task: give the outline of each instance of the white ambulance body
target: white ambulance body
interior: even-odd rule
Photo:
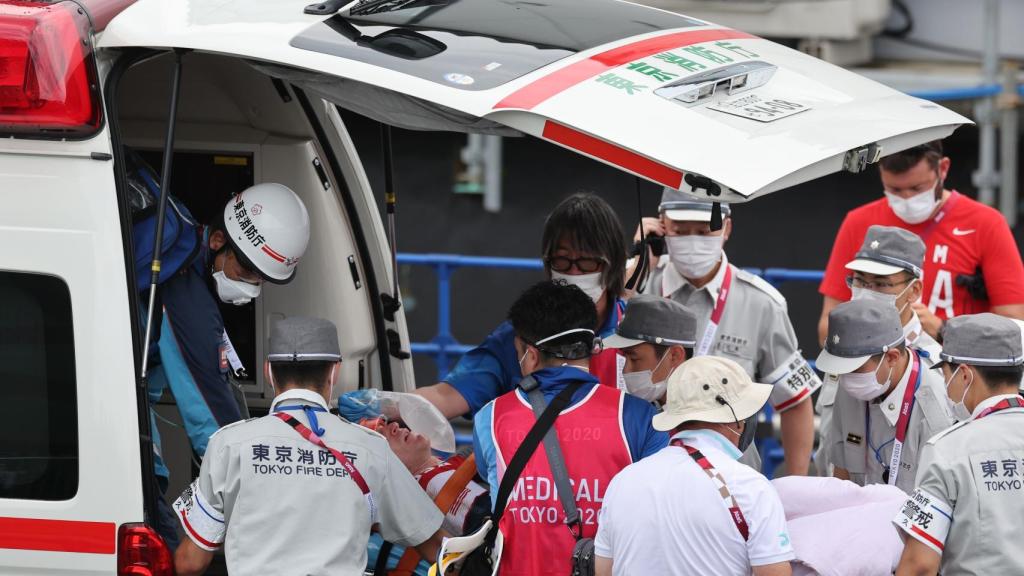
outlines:
[[[655,182],[711,199],[740,202],[843,169],[858,170],[883,155],[947,135],[967,120],[939,106],[905,95],[802,54],[738,31],[615,0],[550,0],[520,4],[487,0],[368,0],[307,15],[304,0],[89,0],[54,2],[0,0],[0,461],[0,574],[168,574],[168,559],[160,538],[148,527],[157,494],[152,471],[149,414],[141,372],[144,304],[137,295],[123,146],[161,162],[167,129],[173,49],[183,51],[181,94],[175,126],[176,193],[197,213],[255,182],[282,182],[303,197],[312,219],[312,239],[295,281],[285,286],[267,285],[248,316],[224,319],[237,346],[248,349],[252,380],[242,383],[251,406],[265,407],[270,395],[259,368],[271,322],[289,315],[319,315],[337,323],[344,353],[343,387],[414,388],[404,314],[381,297],[393,291],[389,249],[379,207],[337,107],[341,106],[399,127],[536,136]]]

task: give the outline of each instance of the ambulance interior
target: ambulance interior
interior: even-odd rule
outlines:
[[[359,387],[381,387],[402,390],[413,387],[411,360],[401,350],[409,350],[403,312],[388,312],[381,303],[380,293],[390,293],[390,258],[379,213],[351,141],[334,106],[314,96],[305,101],[302,91],[266,76],[241,59],[192,52],[183,57],[181,88],[177,116],[171,191],[202,225],[214,223],[229,198],[255,183],[274,182],[288,186],[304,200],[311,220],[311,240],[293,281],[283,286],[264,282],[261,296],[247,306],[220,305],[226,330],[249,377],[238,379],[251,415],[265,414],[274,393],[263,377],[263,360],[272,322],[287,316],[308,315],[327,317],[338,326],[344,368],[334,394]],[[173,58],[165,53],[142,60],[126,70],[116,86],[116,111],[110,121],[123,145],[137,152],[157,173],[161,170],[173,73]],[[172,396],[167,391],[156,408],[165,458],[172,473],[170,493],[180,491],[198,469]],[[315,129],[306,112],[320,118]],[[145,315],[146,299],[139,299],[141,314]],[[382,338],[392,340],[392,346],[381,343]]]

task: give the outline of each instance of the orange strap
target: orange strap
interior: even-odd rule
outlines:
[[[468,458],[458,467],[436,496],[434,502],[441,512],[446,514],[476,473],[475,454],[470,454]],[[395,569],[389,572],[389,576],[412,576],[421,558],[417,550],[412,547],[408,547],[399,561]]]

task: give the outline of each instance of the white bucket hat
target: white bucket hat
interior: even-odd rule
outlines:
[[[742,367],[729,359],[711,356],[700,356],[685,362],[670,375],[667,388],[667,400],[663,411],[653,417],[652,424],[656,430],[668,431],[687,421],[719,423],[730,423],[744,420],[760,411],[767,402],[773,389],[770,384],[754,383]]]

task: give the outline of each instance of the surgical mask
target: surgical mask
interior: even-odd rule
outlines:
[[[707,275],[721,259],[724,235],[687,235],[685,236],[672,236],[666,237],[666,242],[670,259],[678,272],[686,278],[701,278]]]
[[[569,275],[555,271],[551,271],[552,280],[562,280],[568,284],[577,286],[579,288],[596,303],[604,296],[605,289],[602,283],[602,272],[597,272],[588,274],[576,275]]]
[[[851,396],[858,400],[865,401],[871,401],[878,397],[888,389],[889,383],[894,367],[890,367],[889,373],[884,382],[878,382],[877,377],[877,369],[869,373],[853,373],[843,374],[839,376],[840,384]]]
[[[890,305],[897,310],[898,314],[902,314],[906,307],[910,304],[909,299],[901,308],[896,308],[897,300],[907,292],[916,280],[909,283],[905,289],[897,294],[891,294],[879,292],[855,286],[851,288],[852,294],[852,300],[860,300],[876,302]]]
[[[949,380],[945,383],[947,391],[947,405],[955,418],[959,421],[965,421],[971,418],[972,414],[967,408],[964,401],[969,390],[973,382],[973,373],[970,381],[964,390],[962,397],[958,402],[954,402],[948,395],[948,389],[950,384],[962,366],[958,366],[951,376]]]
[[[218,296],[222,302],[237,305],[243,305],[248,303],[260,295],[261,289],[261,285],[244,282],[227,278],[224,272],[221,271],[211,274],[215,282]]]
[[[884,192],[890,207],[893,211],[900,219],[909,224],[918,224],[928,219],[935,210],[938,203],[936,199],[934,190],[919,193],[909,198],[903,198],[887,191]]]
[[[667,386],[667,378],[657,382],[653,382],[653,373],[657,371],[667,356],[666,353],[653,370],[645,370],[627,373],[623,373],[624,382],[627,392],[649,402],[659,402],[666,392]]]

